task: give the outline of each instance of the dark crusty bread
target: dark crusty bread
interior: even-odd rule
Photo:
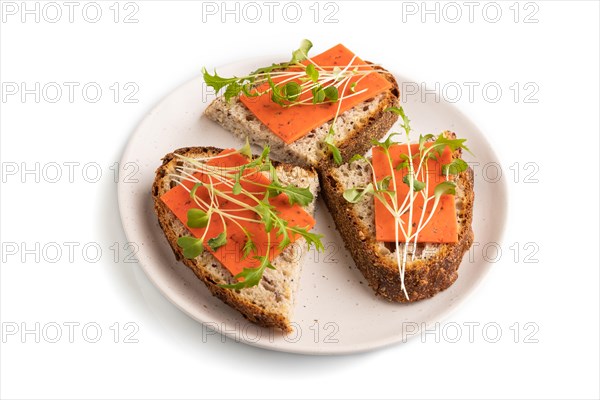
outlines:
[[[395,243],[386,243],[375,240],[375,216],[373,195],[366,195],[360,202],[353,204],[346,201],[343,196],[344,191],[351,187],[364,186],[372,180],[371,168],[368,163],[359,160],[351,164],[345,164],[338,167],[330,166],[320,170],[322,195],[332,215],[338,229],[359,270],[363,273],[369,284],[376,293],[387,300],[398,302],[412,302],[431,297],[452,285],[458,277],[457,271],[463,256],[473,242],[472,220],[474,196],[473,185],[474,185],[473,172],[471,168],[459,174],[455,179],[457,185],[455,198],[458,226],[458,242],[446,244],[418,244],[414,261],[407,261],[404,280],[409,299],[407,300],[402,290],[399,270],[395,255]],[[462,156],[460,149],[453,154],[454,159]],[[455,138],[454,133],[445,132],[445,136]],[[400,252],[404,248],[401,243]]]
[[[333,121],[328,122],[310,132],[305,136],[288,145],[254,116],[246,106],[236,97],[227,102],[221,95],[211,103],[204,112],[206,116],[243,140],[247,138],[250,142],[261,147],[270,146],[270,154],[273,159],[300,165],[316,166],[325,159],[327,153],[324,140]],[[399,89],[396,81],[392,74],[379,67],[374,67],[384,77],[393,84],[391,89],[365,101],[339,115],[334,127],[335,131],[334,139],[344,161],[348,161],[354,154],[364,154],[371,146],[371,139],[378,139],[384,136],[398,118],[396,114],[384,111],[386,108],[399,105]]]
[[[177,259],[181,261],[195,273],[206,285],[213,294],[240,312],[249,320],[261,326],[278,328],[284,331],[291,331],[290,321],[293,309],[295,294],[297,290],[303,258],[307,252],[307,246],[304,238],[299,238],[271,262],[276,270],[266,269],[259,285],[241,290],[232,290],[219,287],[218,284],[231,284],[237,282],[233,276],[213,255],[206,251],[195,259],[185,259],[182,250],[177,244],[177,238],[190,234],[185,225],[179,221],[166,205],[160,200],[160,196],[176,185],[175,178],[169,175],[176,172],[176,168],[184,165],[181,159],[176,157],[177,154],[192,158],[206,157],[218,154],[222,150],[211,147],[191,147],[178,149],[164,157],[162,165],[157,169],[152,189],[155,210],[160,225]],[[317,175],[313,168],[304,168],[282,163],[274,163],[278,178],[284,184],[293,184],[300,187],[309,187],[315,199],[319,188]],[[309,214],[313,215],[315,200],[304,208]]]

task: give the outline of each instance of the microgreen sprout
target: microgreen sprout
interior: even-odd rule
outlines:
[[[334,103],[338,104],[335,115],[323,142],[335,161],[338,165],[342,163],[342,156],[335,142],[335,124],[340,113],[343,100],[366,92],[368,88],[357,87],[361,79],[368,75],[377,71],[372,68],[373,64],[354,64],[356,56],[345,66],[335,66],[319,65],[312,60],[308,54],[313,45],[309,40],[304,39],[297,50],[293,51],[290,61],[259,68],[247,75],[239,77],[220,77],[215,70],[212,76],[205,67],[202,70],[204,81],[217,92],[222,91],[226,102],[241,94],[250,97],[269,95],[273,102],[283,107],[308,106],[321,104]],[[350,81],[357,76],[359,80]]]
[[[370,165],[373,175],[373,181],[363,187],[355,187],[345,190],[344,197],[348,202],[355,203],[360,201],[368,194],[372,194],[394,218],[395,254],[401,282],[401,288],[407,300],[409,299],[404,280],[409,247],[412,247],[411,260],[415,259],[418,238],[419,234],[432,219],[443,195],[450,194],[455,194],[456,185],[453,177],[468,169],[468,164],[460,158],[454,158],[450,163],[442,165],[439,172],[444,176],[445,180],[437,184],[433,190],[433,195],[429,194],[430,181],[429,160],[437,160],[447,147],[453,152],[459,149],[470,151],[464,144],[466,140],[449,138],[442,134],[435,136],[431,134],[419,136],[418,151],[413,155],[410,140],[410,134],[412,130],[409,119],[402,108],[391,107],[385,110],[397,114],[401,119],[401,126],[404,131],[404,135],[400,133],[392,133],[383,141],[372,141],[373,145],[378,147],[385,155],[391,174],[377,181],[374,168],[370,159],[360,155],[353,156],[349,162],[363,160]],[[391,146],[406,146],[407,151],[395,160],[390,151]],[[414,205],[417,196],[422,196],[423,202],[420,214],[416,214],[419,223],[413,226],[413,214],[419,212]],[[404,199],[399,200],[396,194],[401,183],[409,187],[408,194]],[[402,182],[397,181],[395,171],[408,171],[402,178]],[[405,143],[391,140],[398,136],[405,136]],[[403,214],[408,216],[408,223],[402,219]],[[432,204],[431,210],[428,209],[428,204]]]
[[[268,253],[273,240],[279,240],[278,249],[282,250],[290,244],[293,237],[302,236],[306,241],[308,246],[314,245],[317,250],[323,250],[322,235],[309,232],[307,227],[290,225],[286,219],[280,217],[278,210],[270,203],[270,199],[283,193],[287,196],[290,205],[308,206],[313,200],[313,195],[308,187],[300,187],[282,184],[277,177],[277,171],[269,158],[269,147],[265,148],[261,155],[253,158],[248,144],[235,152],[248,158],[248,163],[240,166],[217,166],[206,162],[228,156],[233,153],[201,158],[193,158],[176,155],[183,162],[172,176],[176,182],[186,189],[195,205],[188,210],[186,225],[190,228],[201,228],[205,229],[201,237],[185,236],[178,238],[177,243],[183,250],[184,257],[192,259],[201,255],[207,247],[214,252],[228,242],[227,223],[235,225],[245,234],[242,260],[255,259],[261,261],[257,267],[245,268],[234,277],[239,281],[234,284],[220,286],[231,289],[241,289],[257,285],[266,269],[273,268]],[[259,247],[246,227],[250,224],[261,224],[267,234],[267,254],[259,254]],[[210,226],[219,220],[223,229],[216,237],[207,237]],[[267,174],[271,181],[267,184],[252,178],[253,173]],[[208,194],[208,199],[199,195],[198,191],[200,187],[205,188]],[[220,203],[225,201],[239,208],[221,208]],[[250,218],[234,211],[251,211],[254,217]],[[254,189],[258,186],[262,191],[249,191],[249,187]],[[191,189],[183,182],[194,183]],[[198,174],[206,178],[200,181]]]

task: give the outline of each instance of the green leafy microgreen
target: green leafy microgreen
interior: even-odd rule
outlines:
[[[187,211],[187,225],[191,228],[204,228],[208,225],[209,219],[209,215],[204,211],[200,209],[192,208]]]
[[[401,126],[405,131],[407,135],[411,130],[409,118],[406,115],[402,107],[390,107],[385,110],[385,111],[392,112],[398,115],[402,118],[403,124],[402,122]]]
[[[297,204],[301,206],[306,206],[313,201],[313,195],[308,187],[303,188],[292,185],[283,186],[279,183],[274,182],[269,185],[270,195],[275,196],[280,194],[285,193],[288,197],[290,205]]]
[[[296,64],[301,62],[307,59],[308,57],[308,53],[313,46],[312,42],[311,41],[307,39],[303,39],[301,42],[300,47],[292,53],[292,58],[290,62],[290,64]]]
[[[203,244],[201,239],[196,238],[187,236],[179,237],[177,241],[178,246],[182,248],[184,257],[188,259],[192,259],[198,257],[203,252],[204,248]]]
[[[337,165],[341,165],[343,161],[340,150],[335,144],[334,137],[335,133],[334,128],[334,123],[332,123],[329,129],[328,134],[325,139],[325,143],[328,149],[331,153],[333,157],[334,161]]]
[[[397,144],[398,143],[392,140],[395,136],[399,135],[399,133],[392,133],[382,142],[372,138],[371,143],[375,146],[381,147],[385,150],[389,150],[389,148],[393,145]]]
[[[425,183],[418,180],[418,179],[414,178],[414,174],[408,174],[403,177],[402,182],[406,184],[407,186],[411,187],[411,183],[414,191],[417,192],[425,188]]]
[[[239,83],[239,78],[235,77],[229,78],[224,78],[219,76],[215,70],[214,76],[210,74],[204,67],[202,70],[203,78],[206,84],[211,87],[217,92],[223,88],[233,83]]]
[[[446,194],[451,195],[455,195],[456,185],[453,181],[445,181],[440,183],[435,187],[434,191],[434,195],[436,199]]]
[[[307,231],[305,228],[294,227],[290,229],[291,231],[302,236],[306,241],[308,247],[314,245],[317,251],[323,251],[324,247],[321,240],[323,235],[318,234]]]
[[[274,224],[273,215],[274,217],[274,207],[269,204],[268,201],[259,201],[255,207],[255,211],[261,219],[265,226],[266,232],[270,232],[273,228]],[[268,192],[265,193],[268,194]]]
[[[339,93],[337,87],[333,86],[329,86],[325,88],[324,87],[324,92],[325,98],[333,102],[337,102],[339,98]]]
[[[243,259],[246,259],[249,255],[250,253],[258,251],[257,250],[257,248],[254,242],[251,237],[247,232],[246,235],[246,240],[243,249]]]
[[[248,137],[246,137],[246,140],[244,146],[238,150],[238,153],[245,156],[246,158],[251,159],[252,159],[252,152]]]
[[[381,191],[386,191],[389,189],[389,185],[392,178],[391,176],[386,176],[381,180],[377,182],[377,189]]]
[[[302,90],[301,86],[296,82],[287,82],[283,87],[282,94],[286,101],[291,102],[292,102],[299,98],[300,94],[301,94]]]
[[[348,162],[350,164],[356,162],[356,161],[365,159],[365,157],[363,155],[359,154],[354,154],[356,155],[352,156]]]
[[[374,193],[374,188],[372,183],[370,183],[363,188],[350,188],[344,191],[343,196],[348,202],[352,203],[356,203],[360,201],[366,194]]]
[[[218,236],[212,238],[207,241],[208,246],[214,251],[223,246],[227,243],[227,236],[225,232],[221,232]]]
[[[232,192],[234,195],[238,195],[242,192],[242,188],[241,184],[238,179],[238,181],[235,182],[232,188]]]
[[[459,158],[454,158],[451,163],[442,165],[442,174],[445,175],[456,175],[468,169],[468,164],[463,160]]]
[[[419,151],[422,152],[425,148],[425,143],[433,138],[435,136],[432,134],[429,134],[425,135],[420,135],[419,140]]]
[[[262,278],[264,272],[267,268],[271,269],[275,269],[270,262],[267,256],[255,256],[256,259],[260,259],[261,261],[260,265],[255,268],[245,268],[238,274],[234,277],[239,280],[244,279],[236,283],[232,284],[219,285],[220,287],[229,289],[238,290],[255,286],[259,283]]]
[[[314,64],[308,64],[306,67],[306,74],[312,81],[316,83],[318,81],[319,77],[319,73]]]
[[[472,154],[473,154],[467,146],[465,145],[466,139],[449,139],[444,134],[440,134],[435,141],[433,145],[438,155],[442,155],[441,154],[446,146],[450,148],[450,150],[454,152],[458,149],[463,149]]]
[[[287,221],[281,220],[281,222],[277,224],[278,226],[277,232],[279,237],[281,237],[281,240],[278,246],[279,249],[281,250],[288,246],[291,242],[291,240],[288,231],[288,225]]]
[[[312,103],[316,104],[324,102],[326,96],[324,90],[320,85],[316,85],[311,91],[313,96]]]
[[[400,156],[401,162],[398,163],[395,168],[397,170],[403,170],[401,169],[409,168],[410,164],[410,160],[413,159],[413,160],[419,156],[419,153],[413,154],[411,159],[407,154],[401,153]]]
[[[202,182],[196,182],[190,191],[190,198],[194,199],[196,196],[197,189],[203,185]]]

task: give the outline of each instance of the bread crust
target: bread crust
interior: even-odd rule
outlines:
[[[171,226],[176,218],[170,209],[159,198],[166,192],[163,179],[168,179],[167,171],[174,169],[174,165],[177,161],[176,154],[192,157],[207,154],[216,155],[223,150],[213,147],[184,147],[176,150],[166,155],[162,160],[162,164],[156,171],[156,176],[152,188],[152,194],[155,212],[158,217],[158,221],[177,260],[182,261],[187,267],[191,269],[198,278],[203,281],[213,295],[240,312],[246,319],[263,327],[273,327],[286,332],[292,332],[291,324],[287,317],[281,314],[270,312],[259,306],[238,296],[235,290],[221,288],[219,284],[229,283],[224,281],[218,282],[209,274],[203,264],[196,259],[184,258],[182,249],[177,244],[178,236]],[[294,167],[288,164],[273,162],[273,166],[282,166],[287,173]],[[304,168],[309,174],[316,175],[314,169]],[[214,256],[209,256],[215,261]]]
[[[474,238],[472,227],[474,192],[474,176],[471,167],[457,176],[457,185],[464,190],[463,206],[457,217],[463,221],[459,226],[457,243],[442,244],[434,256],[425,260],[421,259],[406,263],[404,282],[409,298],[407,300],[401,289],[401,281],[397,263],[381,256],[378,252],[374,233],[364,231],[362,223],[352,207],[343,197],[344,188],[332,173],[331,167],[320,170],[321,192],[347,248],[351,254],[357,266],[377,295],[392,302],[412,302],[429,298],[451,286],[458,277],[458,270],[464,254],[472,245]],[[455,157],[460,157],[460,150],[455,153]]]

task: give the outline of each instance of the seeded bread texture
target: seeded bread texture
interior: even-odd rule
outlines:
[[[177,244],[177,238],[191,234],[185,226],[160,199],[159,197],[176,185],[175,178],[169,174],[176,174],[176,168],[185,164],[176,157],[177,154],[193,158],[207,157],[217,155],[222,150],[211,147],[190,147],[176,150],[163,158],[163,163],[157,170],[152,189],[155,210],[160,225],[177,259],[181,261],[195,273],[206,285],[212,294],[239,311],[248,320],[265,327],[274,327],[286,332],[291,331],[291,318],[303,260],[307,252],[307,246],[304,238],[300,238],[286,248],[271,262],[276,270],[266,269],[261,281],[257,286],[240,290],[223,289],[217,285],[237,282],[231,273],[208,251],[193,259],[185,259],[182,250]],[[312,168],[304,168],[281,163],[274,163],[279,180],[285,185],[289,184],[309,188],[315,199],[319,189],[317,174]],[[314,214],[315,200],[303,208],[310,214]]]
[[[353,204],[346,201],[343,197],[344,190],[354,187],[363,187],[372,181],[372,171],[370,165],[362,159],[351,164],[344,164],[338,167],[330,166],[320,171],[321,176],[322,194],[340,233],[358,268],[366,278],[371,288],[382,298],[396,302],[412,302],[431,297],[452,285],[458,277],[458,270],[464,254],[469,248],[473,241],[472,221],[474,196],[473,188],[474,184],[473,172],[470,168],[455,177],[456,187],[455,203],[458,223],[458,242],[445,244],[419,243],[416,248],[414,261],[407,262],[405,273],[405,284],[409,299],[407,299],[401,289],[401,281],[395,252],[396,248],[395,244],[375,240],[375,211],[373,195],[366,195],[357,203]],[[455,133],[445,132],[446,137],[455,138]],[[453,158],[461,157],[460,149],[453,154]],[[402,242],[399,247],[399,252],[404,251]],[[408,259],[411,260],[412,254],[409,247]]]
[[[270,154],[273,159],[303,166],[315,166],[327,159],[326,147],[323,142],[333,121],[328,122],[310,132],[305,136],[287,145],[283,140],[271,132],[268,127],[258,120],[250,110],[236,97],[227,102],[221,95],[211,103],[205,111],[205,115],[242,140],[249,139],[250,143],[255,144],[261,147],[270,146]],[[371,146],[370,139],[378,139],[384,136],[398,118],[396,114],[384,111],[386,108],[399,105],[399,92],[398,85],[393,75],[382,68],[375,67],[392,85],[391,89],[361,103],[347,111],[339,115],[334,127],[335,133],[334,139],[344,161],[348,161],[354,154],[364,154]]]

